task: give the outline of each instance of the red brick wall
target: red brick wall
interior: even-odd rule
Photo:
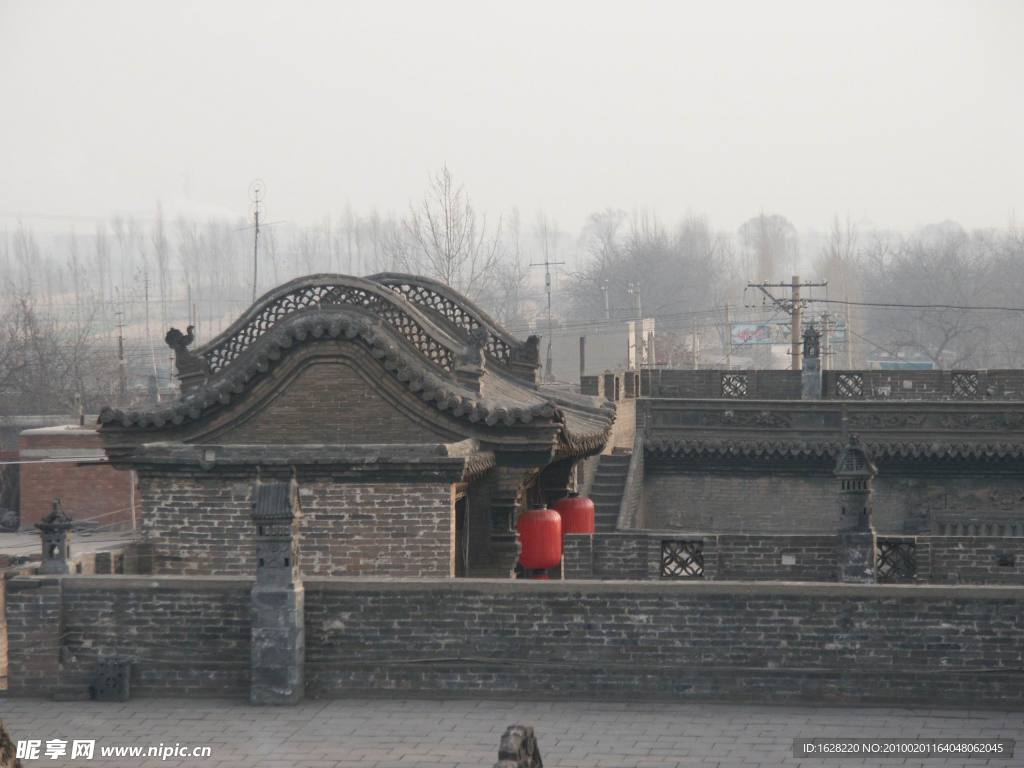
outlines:
[[[72,461],[57,463],[28,463],[20,465],[20,522],[22,528],[29,527],[49,513],[54,498],[59,497],[65,510],[76,520],[94,519],[98,524],[131,524],[131,472],[102,465],[78,465]],[[32,462],[41,458],[38,451],[67,456],[79,451],[84,454],[93,453],[102,446],[98,434],[90,430],[70,429],[56,434],[57,427],[44,430],[28,430],[19,437],[20,460]]]

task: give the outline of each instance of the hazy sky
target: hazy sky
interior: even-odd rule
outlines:
[[[731,229],[760,210],[783,213],[799,228],[825,228],[835,212],[901,229],[953,217],[969,227],[1004,226],[1024,210],[1024,1],[730,2],[597,3],[592,0],[531,2],[258,2],[0,2],[0,226],[17,213],[41,227],[38,215],[100,217],[121,211],[152,211],[159,199],[170,212],[247,214],[249,182],[261,176],[268,187],[268,216],[305,224],[352,207],[400,211],[424,191],[428,174],[446,163],[480,207],[494,215],[517,204],[526,216],[544,208],[567,230],[577,231],[589,212],[609,206],[652,209],[670,222],[689,211],[706,214],[715,227]]]

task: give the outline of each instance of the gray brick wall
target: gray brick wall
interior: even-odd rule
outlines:
[[[829,700],[848,702],[1013,705],[1024,703],[1024,681],[1018,673],[1024,629],[1024,591],[1017,588],[879,587],[642,582],[616,583],[391,582],[386,584],[346,581],[307,583],[307,677],[310,693],[321,696],[414,691],[476,693],[492,696],[579,695],[679,696],[726,699]]]
[[[719,473],[666,471],[648,460],[644,487],[644,521],[647,528],[726,532],[830,532],[836,529],[838,518],[837,497],[834,478],[764,472]]]
[[[328,576],[353,575],[442,577],[452,575],[452,554],[454,550],[454,517],[451,487],[446,484],[342,484],[326,482],[311,482],[300,485],[300,501],[303,513],[301,524],[301,562],[304,575]]]
[[[691,582],[524,582],[520,581],[319,579],[306,581],[306,674],[309,694],[320,696],[418,692],[434,694],[477,693],[493,696],[659,696],[738,700],[827,700],[851,703],[1024,706],[1024,681],[1019,672],[1024,626],[1024,587],[921,587]],[[95,576],[58,579],[20,578],[10,581],[7,607],[11,636],[11,689],[14,694],[84,693],[99,654],[122,654],[133,658],[132,687],[140,695],[246,695],[250,651],[249,580]]]
[[[931,580],[935,582],[974,584],[1024,584],[1024,537],[977,537],[931,536],[925,538],[928,544]],[[925,537],[918,537],[919,542]],[[922,559],[919,553],[918,562]]]
[[[961,371],[909,371],[864,370],[860,371],[823,371],[823,395],[825,399],[840,399],[836,385],[838,376],[853,373],[862,376],[864,399],[953,399],[954,395],[952,382],[953,374],[976,374],[978,383],[978,395],[970,399],[1019,400],[1024,396],[1024,372],[1017,370]],[[705,399],[722,397],[721,379],[723,372],[747,376],[749,399],[801,400],[801,373],[787,370],[749,370],[743,371],[659,369],[641,371],[640,389],[643,396],[656,397]]]
[[[148,475],[140,471],[139,481],[143,502],[141,526],[142,535],[152,559],[152,569],[155,574],[178,575],[251,575],[255,568],[251,516],[252,480],[227,478],[219,476]]]
[[[365,374],[356,370],[352,361],[336,360],[314,362],[300,370],[288,384],[285,393],[276,397],[250,418],[243,420],[218,437],[218,441],[224,443],[390,443],[437,442],[445,439],[440,432],[431,431],[396,408],[380,391],[381,386],[392,386],[385,380],[368,381]],[[273,372],[272,376],[287,375],[291,369]],[[363,356],[349,347],[348,352]],[[379,369],[375,362],[372,369]]]
[[[673,528],[722,532],[834,532],[838,519],[837,483],[830,471],[817,474],[749,470],[729,472],[719,469],[685,471],[648,459],[644,490],[644,526],[653,529]],[[1015,524],[1024,532],[1024,512],[1020,512],[1018,500],[1024,493],[1019,476],[1008,474],[901,474],[882,465],[874,482],[873,515],[875,528],[881,533],[940,533],[939,521],[984,521],[1003,524]]]
[[[301,567],[306,575],[444,576],[450,574],[453,531],[451,488],[447,483],[379,484],[348,483],[318,480],[300,484],[301,520]],[[143,474],[140,478],[144,510],[141,529],[157,575],[252,575],[255,567],[251,516],[252,480],[217,476],[153,476]]]
[[[836,577],[836,535],[784,535],[772,536],[729,534],[715,537],[715,544],[717,551],[717,579],[724,580],[834,581]]]
[[[13,695],[43,695],[54,689],[60,678],[60,663],[61,611],[62,597],[58,579],[31,579],[19,578],[6,581],[6,614],[8,653],[8,692]]]
[[[723,580],[836,581],[836,535],[779,535],[711,534],[676,532],[620,531],[590,535],[568,535],[565,540],[565,578],[583,579],[660,580],[661,574],[662,541],[674,539],[703,542],[704,580]]]
[[[8,612],[9,623],[16,629],[11,635],[10,682],[11,694],[42,695],[59,692],[75,696],[86,695],[93,678],[99,656],[120,656],[132,659],[131,688],[136,695],[248,695],[251,582],[245,580],[166,577],[160,579],[108,576],[56,579],[30,578],[14,580]]]

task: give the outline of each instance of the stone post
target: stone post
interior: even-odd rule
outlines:
[[[873,479],[877,473],[877,469],[856,436],[851,436],[848,443],[840,453],[834,474],[839,482],[839,509],[837,559],[837,577],[840,582],[859,583],[873,583],[876,579],[875,557],[876,547],[872,516]]]
[[[71,573],[71,565],[70,542],[73,523],[70,517],[62,510],[60,499],[54,498],[51,513],[34,525],[40,532],[42,548],[42,560],[39,569],[40,574],[55,575]]]
[[[304,591],[299,569],[299,524],[300,512],[296,481],[256,482],[252,518],[256,528],[255,535],[257,563],[256,579],[251,594],[252,616],[251,675],[250,702],[254,704],[295,704],[304,696]]]
[[[801,399],[808,400],[820,400],[822,396],[822,373],[820,353],[820,331],[811,323],[805,330],[803,336],[803,350],[801,388]]]

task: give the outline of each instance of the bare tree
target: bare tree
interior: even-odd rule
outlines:
[[[478,217],[469,197],[461,185],[456,184],[446,165],[440,172],[431,178],[427,193],[418,205],[410,207],[409,216],[402,222],[406,245],[400,256],[405,269],[432,277],[475,299],[495,277],[495,269],[499,262],[501,219],[493,231],[489,233],[485,216]]]
[[[774,280],[780,277],[776,271],[793,265],[798,255],[798,238],[795,228],[786,218],[780,215],[766,215],[762,213],[744,223],[739,229],[738,233],[747,261],[746,265],[748,277],[756,281]]]
[[[528,280],[529,263],[522,244],[522,227],[520,214],[518,208],[514,208],[509,218],[509,223],[505,232],[505,250],[506,258],[498,265],[498,281],[492,302],[496,319],[509,325],[519,325],[525,323],[523,302]]]

